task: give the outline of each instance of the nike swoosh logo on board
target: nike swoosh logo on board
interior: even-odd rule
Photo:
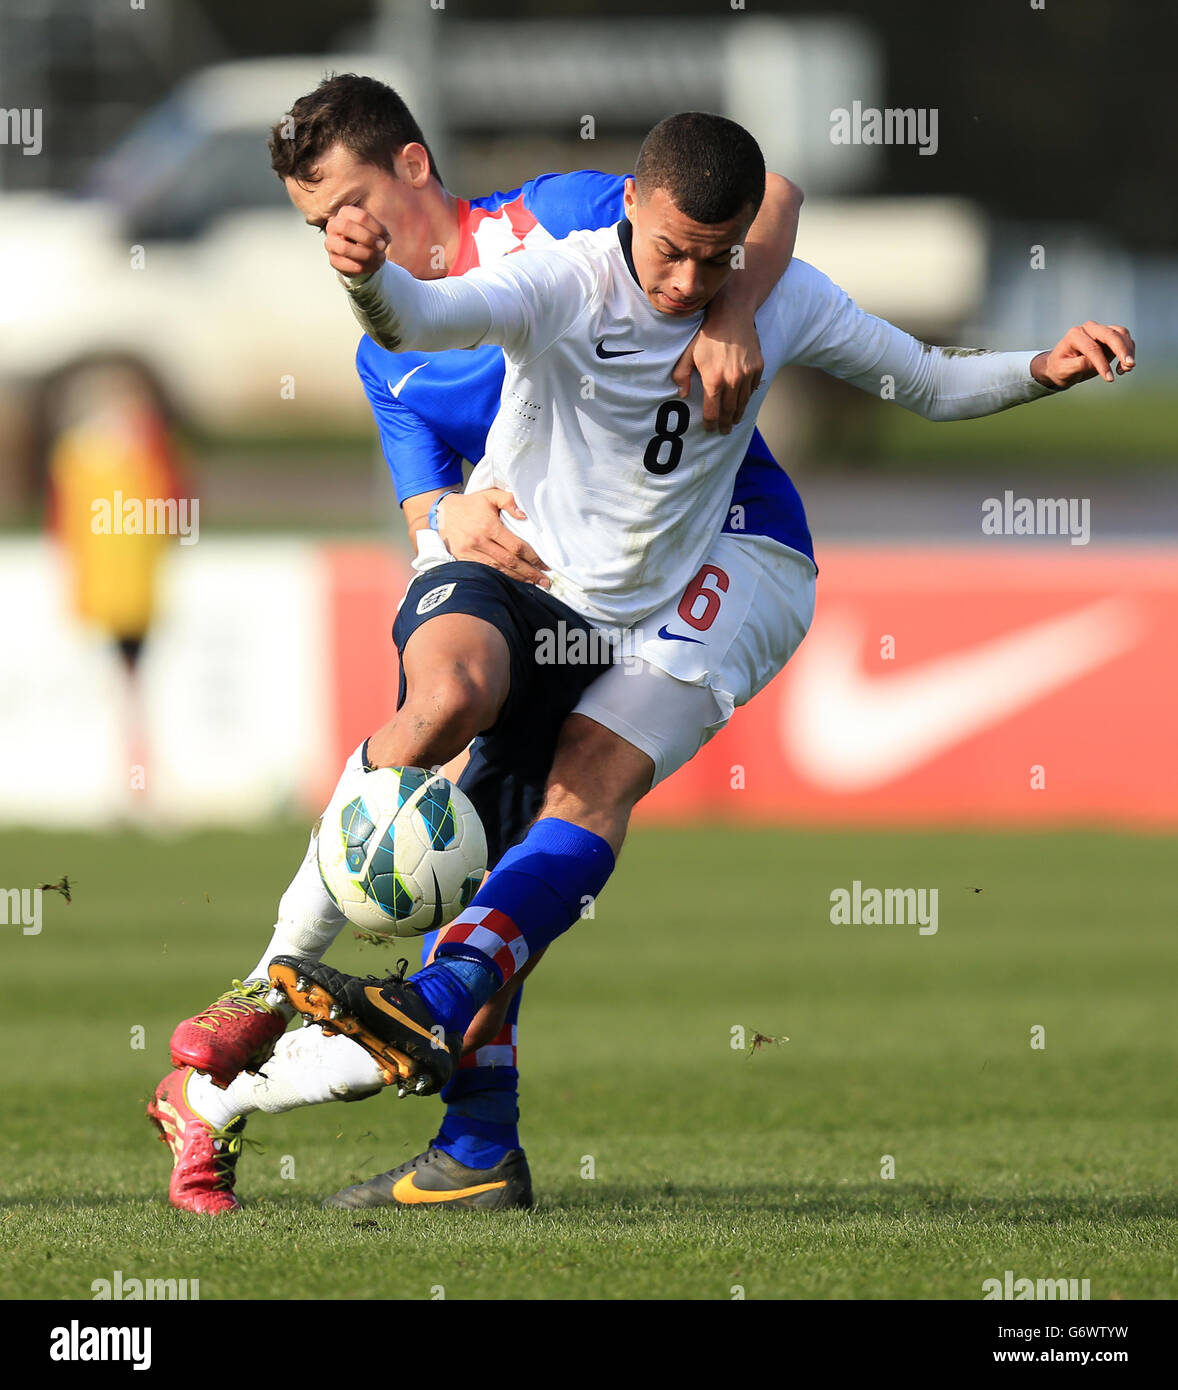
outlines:
[[[416,1172],[410,1172],[397,1180],[392,1189],[392,1195],[395,1201],[409,1205],[451,1201],[506,1187],[507,1183],[505,1179],[461,1189],[438,1191],[419,1188],[416,1183]]]
[[[812,783],[829,791],[846,793],[872,789],[894,780],[1129,650],[1139,642],[1145,625],[1136,607],[1125,599],[1113,596],[894,674],[875,677],[864,674],[862,658],[867,636],[865,624],[844,611],[826,616],[806,638],[781,714],[781,731],[785,753]]]
[[[408,1027],[432,1044],[435,1040],[434,1035],[419,1025],[390,1003],[383,997],[379,986],[367,986],[364,991],[365,996],[371,1004],[382,1012]]]
[[[665,624],[658,631],[658,636],[665,640],[675,640],[700,644],[704,644],[703,639],[696,639],[683,635],[670,632]]]
[[[644,351],[643,349],[623,350],[608,350],[604,348],[604,338],[599,340],[596,346],[596,354],[599,359],[606,360],[628,355],[635,355]]]

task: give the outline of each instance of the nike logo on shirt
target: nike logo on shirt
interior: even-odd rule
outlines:
[[[608,350],[604,348],[604,338],[599,340],[596,346],[596,356],[600,359],[604,360],[629,355],[635,355],[642,352],[642,349],[624,350]]]
[[[396,384],[390,388],[391,394],[394,398],[399,398],[404,387],[411,377],[430,362],[426,361],[419,364],[407,372]]]

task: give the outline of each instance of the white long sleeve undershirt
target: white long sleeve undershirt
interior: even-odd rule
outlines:
[[[1041,349],[1007,352],[927,345],[882,319],[868,314],[814,268],[795,260],[792,293],[771,296],[762,313],[790,315],[791,350],[777,363],[766,350],[766,378],[786,363],[815,366],[936,422],[986,416],[1053,392],[1032,378],[1029,365]],[[372,339],[390,351],[433,351],[498,344],[515,360],[530,360],[575,322],[591,290],[583,256],[566,255],[559,247],[515,254],[493,267],[472,270],[463,276],[421,282],[391,261],[373,275],[356,281],[341,277],[357,320]],[[796,328],[800,300],[811,330],[800,343]]]

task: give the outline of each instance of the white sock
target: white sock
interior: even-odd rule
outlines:
[[[304,859],[280,902],[278,917],[270,942],[258,963],[246,980],[268,979],[269,961],[279,955],[293,956],[316,963],[335,940],[348,919],[335,907],[322,882],[317,861],[317,830],[312,833]],[[343,775],[361,766],[362,743],[348,758]],[[284,1003],[280,1006],[288,1019],[293,1016],[293,1010]]]
[[[188,1103],[214,1127],[221,1128],[236,1116],[259,1112],[278,1114],[304,1106],[329,1102],[361,1099],[379,1092],[385,1085],[384,1077],[372,1054],[346,1036],[327,1033],[316,1025],[289,1030],[277,1043],[273,1057],[262,1066],[262,1074],[241,1073],[225,1090],[217,1088],[206,1075],[194,1074],[189,1077],[186,1092]]]
[[[280,900],[278,918],[268,945],[247,980],[268,980],[268,964],[275,956],[286,955],[317,962],[335,940],[347,921],[335,906],[322,883],[317,862],[317,836],[312,833],[306,853],[294,877]]]

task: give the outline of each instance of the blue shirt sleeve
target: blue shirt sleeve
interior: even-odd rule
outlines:
[[[378,428],[383,454],[390,469],[399,505],[411,496],[446,487],[461,487],[463,480],[462,455],[448,444],[417,414],[394,397],[389,384],[372,359],[380,349],[365,335],[357,348],[356,366]],[[397,368],[412,369],[414,354],[398,354]]]
[[[580,171],[572,173],[543,175],[523,185],[524,206],[555,239],[562,239],[576,230],[592,230],[613,226],[624,216],[623,195],[626,176],[613,175],[592,171]]]

